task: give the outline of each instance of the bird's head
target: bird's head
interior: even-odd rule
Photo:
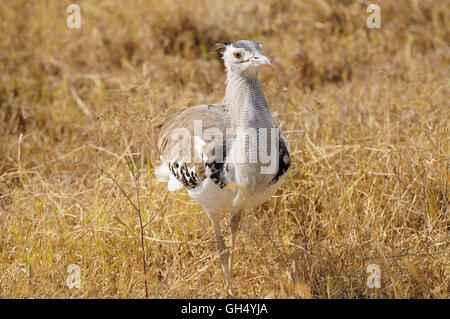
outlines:
[[[271,65],[271,61],[266,56],[262,55],[262,45],[256,42],[248,40],[241,40],[231,43],[223,43],[219,42],[216,44],[216,48],[222,55],[227,72],[227,73],[251,77],[257,76],[258,70],[261,65]]]

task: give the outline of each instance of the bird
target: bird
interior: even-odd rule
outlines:
[[[203,104],[189,107],[166,118],[161,126],[157,142],[157,147],[162,164],[156,169],[154,174],[158,181],[167,183],[168,191],[175,191],[185,188],[190,196],[203,206],[211,222],[214,232],[219,260],[226,280],[231,287],[233,275],[233,258],[239,223],[244,211],[261,204],[270,198],[280,187],[288,173],[291,162],[288,141],[280,132],[274,121],[258,77],[260,67],[272,64],[269,58],[262,54],[262,44],[249,40],[241,40],[233,42],[216,42],[216,49],[221,56],[226,69],[226,87],[223,101],[213,104]],[[230,238],[230,247],[226,246],[220,227],[220,221],[225,216],[229,216]]]

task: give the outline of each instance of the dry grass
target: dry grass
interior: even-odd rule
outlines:
[[[280,74],[269,68],[260,75],[270,104],[289,139],[294,164],[285,184],[272,200],[246,213],[240,226],[235,267],[239,297],[320,298],[448,298],[449,286],[449,42],[449,10],[447,1],[381,1],[382,29],[365,28],[367,1],[228,1],[223,3],[208,1],[78,1],[82,9],[82,29],[72,30],[65,27],[67,1],[1,1],[0,5],[0,298],[95,298],[140,298],[145,297],[138,222],[134,209],[108,177],[95,169],[96,165],[110,172],[135,201],[132,161],[140,145],[142,152],[140,196],[145,228],[145,238],[150,298],[197,298],[226,296],[222,273],[216,256],[213,231],[201,207],[183,193],[170,193],[151,176],[157,161],[151,142],[152,127],[162,114],[199,103],[220,101],[224,92],[224,69],[216,53],[210,51],[211,40],[253,39],[264,44],[264,52],[271,57]],[[68,289],[66,283],[68,264],[80,264],[82,289]],[[366,267],[373,262],[381,266],[381,289],[368,289]]]

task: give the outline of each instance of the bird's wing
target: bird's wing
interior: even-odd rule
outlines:
[[[225,131],[224,125],[226,112],[224,104],[212,104],[208,105],[199,105],[188,108],[169,117],[161,127],[157,144],[163,163],[155,172],[155,176],[161,181],[168,182],[169,190],[177,190],[184,186],[188,188],[194,188],[206,177],[205,168],[206,164],[215,161],[218,156],[223,156],[221,152],[224,145]],[[206,140],[205,135],[211,134],[215,136],[207,139]],[[215,133],[220,133],[220,136],[216,136]],[[220,153],[215,150],[220,148]]]

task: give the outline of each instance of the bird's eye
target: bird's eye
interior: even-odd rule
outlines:
[[[242,57],[242,54],[239,52],[235,52],[234,55],[234,57],[238,59]]]

